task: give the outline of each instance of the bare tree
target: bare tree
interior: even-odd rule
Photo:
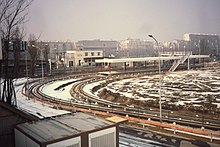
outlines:
[[[20,53],[20,49],[23,36],[22,32],[20,30],[18,26],[17,28],[16,26],[15,31],[13,31],[12,37],[11,37],[13,49],[14,63],[13,61],[14,66],[13,73],[13,77],[16,78],[20,76],[19,73],[21,73],[20,70],[21,72],[20,63],[20,57],[21,57]]]
[[[29,6],[30,6],[33,1],[34,0],[2,0],[3,2],[2,7],[0,11],[2,12],[0,20],[3,33],[5,39],[10,39],[11,35],[12,32],[15,27],[20,25],[24,23],[28,14],[27,10]]]
[[[2,23],[4,19],[3,19],[5,14],[8,9],[10,9],[10,7],[13,3],[14,0],[1,0],[0,3],[0,25]]]
[[[16,105],[16,96],[13,83],[13,75],[9,70],[8,57],[9,49],[9,45],[12,38],[12,32],[16,30],[16,27],[24,23],[25,22],[28,11],[27,11],[33,0],[1,0],[0,5],[0,13],[1,11],[0,18],[0,23],[1,29],[3,36],[3,40],[4,64],[4,80],[3,91],[1,99],[2,101],[7,103],[11,105]]]

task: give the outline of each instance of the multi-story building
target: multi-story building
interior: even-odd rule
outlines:
[[[48,45],[49,47],[49,49],[48,58],[52,69],[58,69],[65,66],[65,60],[64,62],[65,58],[65,55],[68,50],[76,50],[76,47],[74,43],[72,42],[70,42],[66,41],[68,42],[56,41],[47,41],[42,43],[45,45]]]
[[[101,50],[79,50],[75,51],[67,51],[65,57],[65,62],[66,66],[72,68],[70,67],[86,66],[95,66],[95,59],[102,59],[103,57],[103,51]]]
[[[135,39],[127,38],[124,40],[120,41],[120,45],[119,52],[120,57],[140,57],[151,56],[155,53],[154,52],[153,42],[139,39]]]
[[[189,51],[192,47],[190,46],[192,46],[190,41],[180,40],[175,40],[171,41],[167,41],[163,43],[163,48],[162,46],[163,50],[161,51],[172,51],[170,52],[175,51]]]
[[[30,67],[27,69],[30,69],[31,58],[29,53],[27,51],[27,41],[17,40],[11,40],[8,44],[8,49],[6,49],[6,41],[4,40],[2,40],[1,45],[2,51],[1,49],[2,56],[1,54],[2,58],[1,67],[2,70],[0,75],[2,76],[5,74],[11,74],[9,75],[15,78],[20,77],[26,75],[25,73],[26,71],[26,67]],[[2,67],[7,67],[7,71],[5,68]]]
[[[200,34],[188,33],[183,35],[183,39],[186,41],[190,41],[191,43],[191,50],[196,54],[208,54],[219,55],[219,36],[215,34]]]
[[[76,46],[77,50],[84,50],[88,51],[99,50],[103,51],[103,56],[106,57],[113,57],[117,56],[118,43],[117,41],[109,40],[111,41],[103,40],[84,40],[76,42]]]

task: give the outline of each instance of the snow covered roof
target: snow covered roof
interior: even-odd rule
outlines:
[[[180,59],[183,57],[181,56],[171,56],[167,57],[151,57],[135,58],[129,58],[113,59],[106,58],[104,59],[96,59],[95,62],[98,63],[115,63],[128,62],[132,62],[137,61],[135,62],[150,61],[155,61],[162,60],[160,61],[167,60],[175,60]],[[209,58],[209,55],[190,55],[189,58]]]

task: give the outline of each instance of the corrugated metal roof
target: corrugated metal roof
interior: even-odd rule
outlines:
[[[25,123],[17,125],[16,127],[37,140],[40,142],[44,142],[51,141],[72,135],[76,135],[82,132],[85,132],[104,127],[112,125],[113,123],[104,120],[100,118],[96,117],[83,113],[78,112],[80,113],[75,113],[68,115],[64,115],[59,117],[38,121],[31,123]]]

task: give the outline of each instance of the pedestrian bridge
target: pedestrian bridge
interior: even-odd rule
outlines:
[[[203,59],[211,57],[208,55],[192,55],[192,52],[162,52],[164,53],[159,53],[159,56],[155,57],[151,57],[133,58],[128,58],[112,59],[108,58],[100,59],[96,59],[95,62],[99,64],[100,68],[99,72],[100,71],[101,71],[103,65],[108,65],[109,72],[111,72],[111,64],[118,63],[124,63],[124,70],[126,70],[127,63],[141,62],[145,62],[145,64],[148,62],[158,62],[165,63],[165,61],[172,61],[172,65],[169,70],[171,72],[175,71],[178,67],[179,65],[184,63],[187,59],[188,63],[188,70],[190,67],[190,59]],[[162,66],[163,66],[163,64],[159,64]]]

